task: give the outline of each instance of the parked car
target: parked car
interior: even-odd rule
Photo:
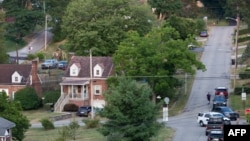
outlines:
[[[50,69],[57,68],[58,63],[57,59],[49,59],[45,60],[41,65],[41,68],[44,69]]]
[[[231,120],[237,120],[238,117],[239,119],[239,113],[235,112],[230,108],[225,106],[219,106],[212,109],[213,112],[217,112],[221,113],[225,116],[229,118]]]
[[[209,119],[212,118],[216,117],[221,118],[223,118],[224,124],[229,125],[231,124],[231,122],[229,118],[224,116],[223,114],[216,112],[199,112],[197,118],[197,123],[202,127],[207,125]]]
[[[67,67],[68,62],[65,60],[60,61],[58,63],[58,67],[57,65],[58,69],[60,69],[65,70]]]
[[[201,31],[199,35],[201,37],[208,37],[209,36],[207,31],[205,30],[203,31]]]
[[[224,95],[227,100],[228,98],[228,89],[225,87],[216,87],[215,90],[215,95]]]
[[[223,130],[218,129],[214,129],[213,131],[212,129],[208,135],[207,141],[224,141],[224,135]]]
[[[213,99],[213,108],[217,107],[218,106],[227,106],[227,100],[224,95],[215,95]]]
[[[90,115],[91,110],[91,106],[82,106],[80,107],[79,107],[77,112],[76,115],[81,117],[82,116],[88,117],[89,113]]]
[[[205,134],[206,136],[213,130],[223,130],[224,126],[224,121],[222,117],[211,117],[211,119],[210,117],[206,126]]]

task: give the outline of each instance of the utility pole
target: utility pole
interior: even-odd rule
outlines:
[[[235,90],[236,86],[237,72],[238,63],[237,59],[238,61],[238,41],[239,29],[240,23],[239,10],[238,3],[237,6],[237,16],[236,20],[237,26],[236,24],[237,27],[236,28],[235,43],[235,60],[234,75],[234,87],[233,87]]]
[[[93,100],[93,85],[92,80],[93,82],[92,78],[93,80],[92,73],[93,75],[92,68],[92,50],[91,48],[89,52],[90,54],[90,88],[91,102],[91,119],[94,119],[94,115]]]

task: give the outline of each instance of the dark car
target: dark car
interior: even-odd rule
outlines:
[[[201,37],[208,37],[208,33],[205,29],[204,31],[201,31],[199,35]]]
[[[228,89],[225,87],[216,87],[215,90],[215,95],[224,95],[227,100],[228,98]]]
[[[207,122],[206,129],[205,128],[205,133],[206,137],[212,130],[223,130],[223,128],[225,124],[225,123],[222,117],[210,117]]]
[[[227,106],[227,100],[224,95],[215,95],[213,99],[213,108],[217,107],[218,106]]]
[[[68,62],[64,60],[63,61],[59,61],[58,64],[58,69],[60,69],[65,70],[67,67]]]
[[[212,129],[208,135],[207,141],[224,141],[224,137],[223,130],[219,129],[213,129],[213,131]]]
[[[81,117],[82,116],[88,117],[88,116],[91,111],[91,106],[83,106],[79,107],[79,108],[76,114],[76,115]]]
[[[213,107],[212,111],[221,113],[227,117],[231,120],[237,120],[238,117],[239,119],[239,113],[235,112],[230,108],[225,106],[219,106],[214,108]]]

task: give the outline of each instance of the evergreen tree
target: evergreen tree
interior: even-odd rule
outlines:
[[[158,112],[157,107],[150,99],[152,92],[148,85],[138,83],[134,80],[128,78],[122,77],[118,79],[116,85],[111,85],[105,94],[105,98],[108,104],[104,108],[100,115],[109,119],[100,129],[100,131],[103,135],[108,137],[108,140],[123,140],[121,139],[132,141],[149,141],[151,137],[155,136],[158,132],[161,126],[157,121],[157,116]]]
[[[12,129],[12,133],[13,137],[20,141],[22,141],[24,138],[24,133],[26,132],[30,125],[28,120],[27,117],[22,114],[22,109],[20,103],[14,101],[10,101],[8,97],[5,92],[0,92],[0,117],[2,117],[10,121],[15,123],[17,125]]]

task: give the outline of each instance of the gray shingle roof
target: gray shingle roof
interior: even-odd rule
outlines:
[[[0,117],[0,136],[4,136],[6,129],[10,129],[16,126],[16,124],[4,118]]]

